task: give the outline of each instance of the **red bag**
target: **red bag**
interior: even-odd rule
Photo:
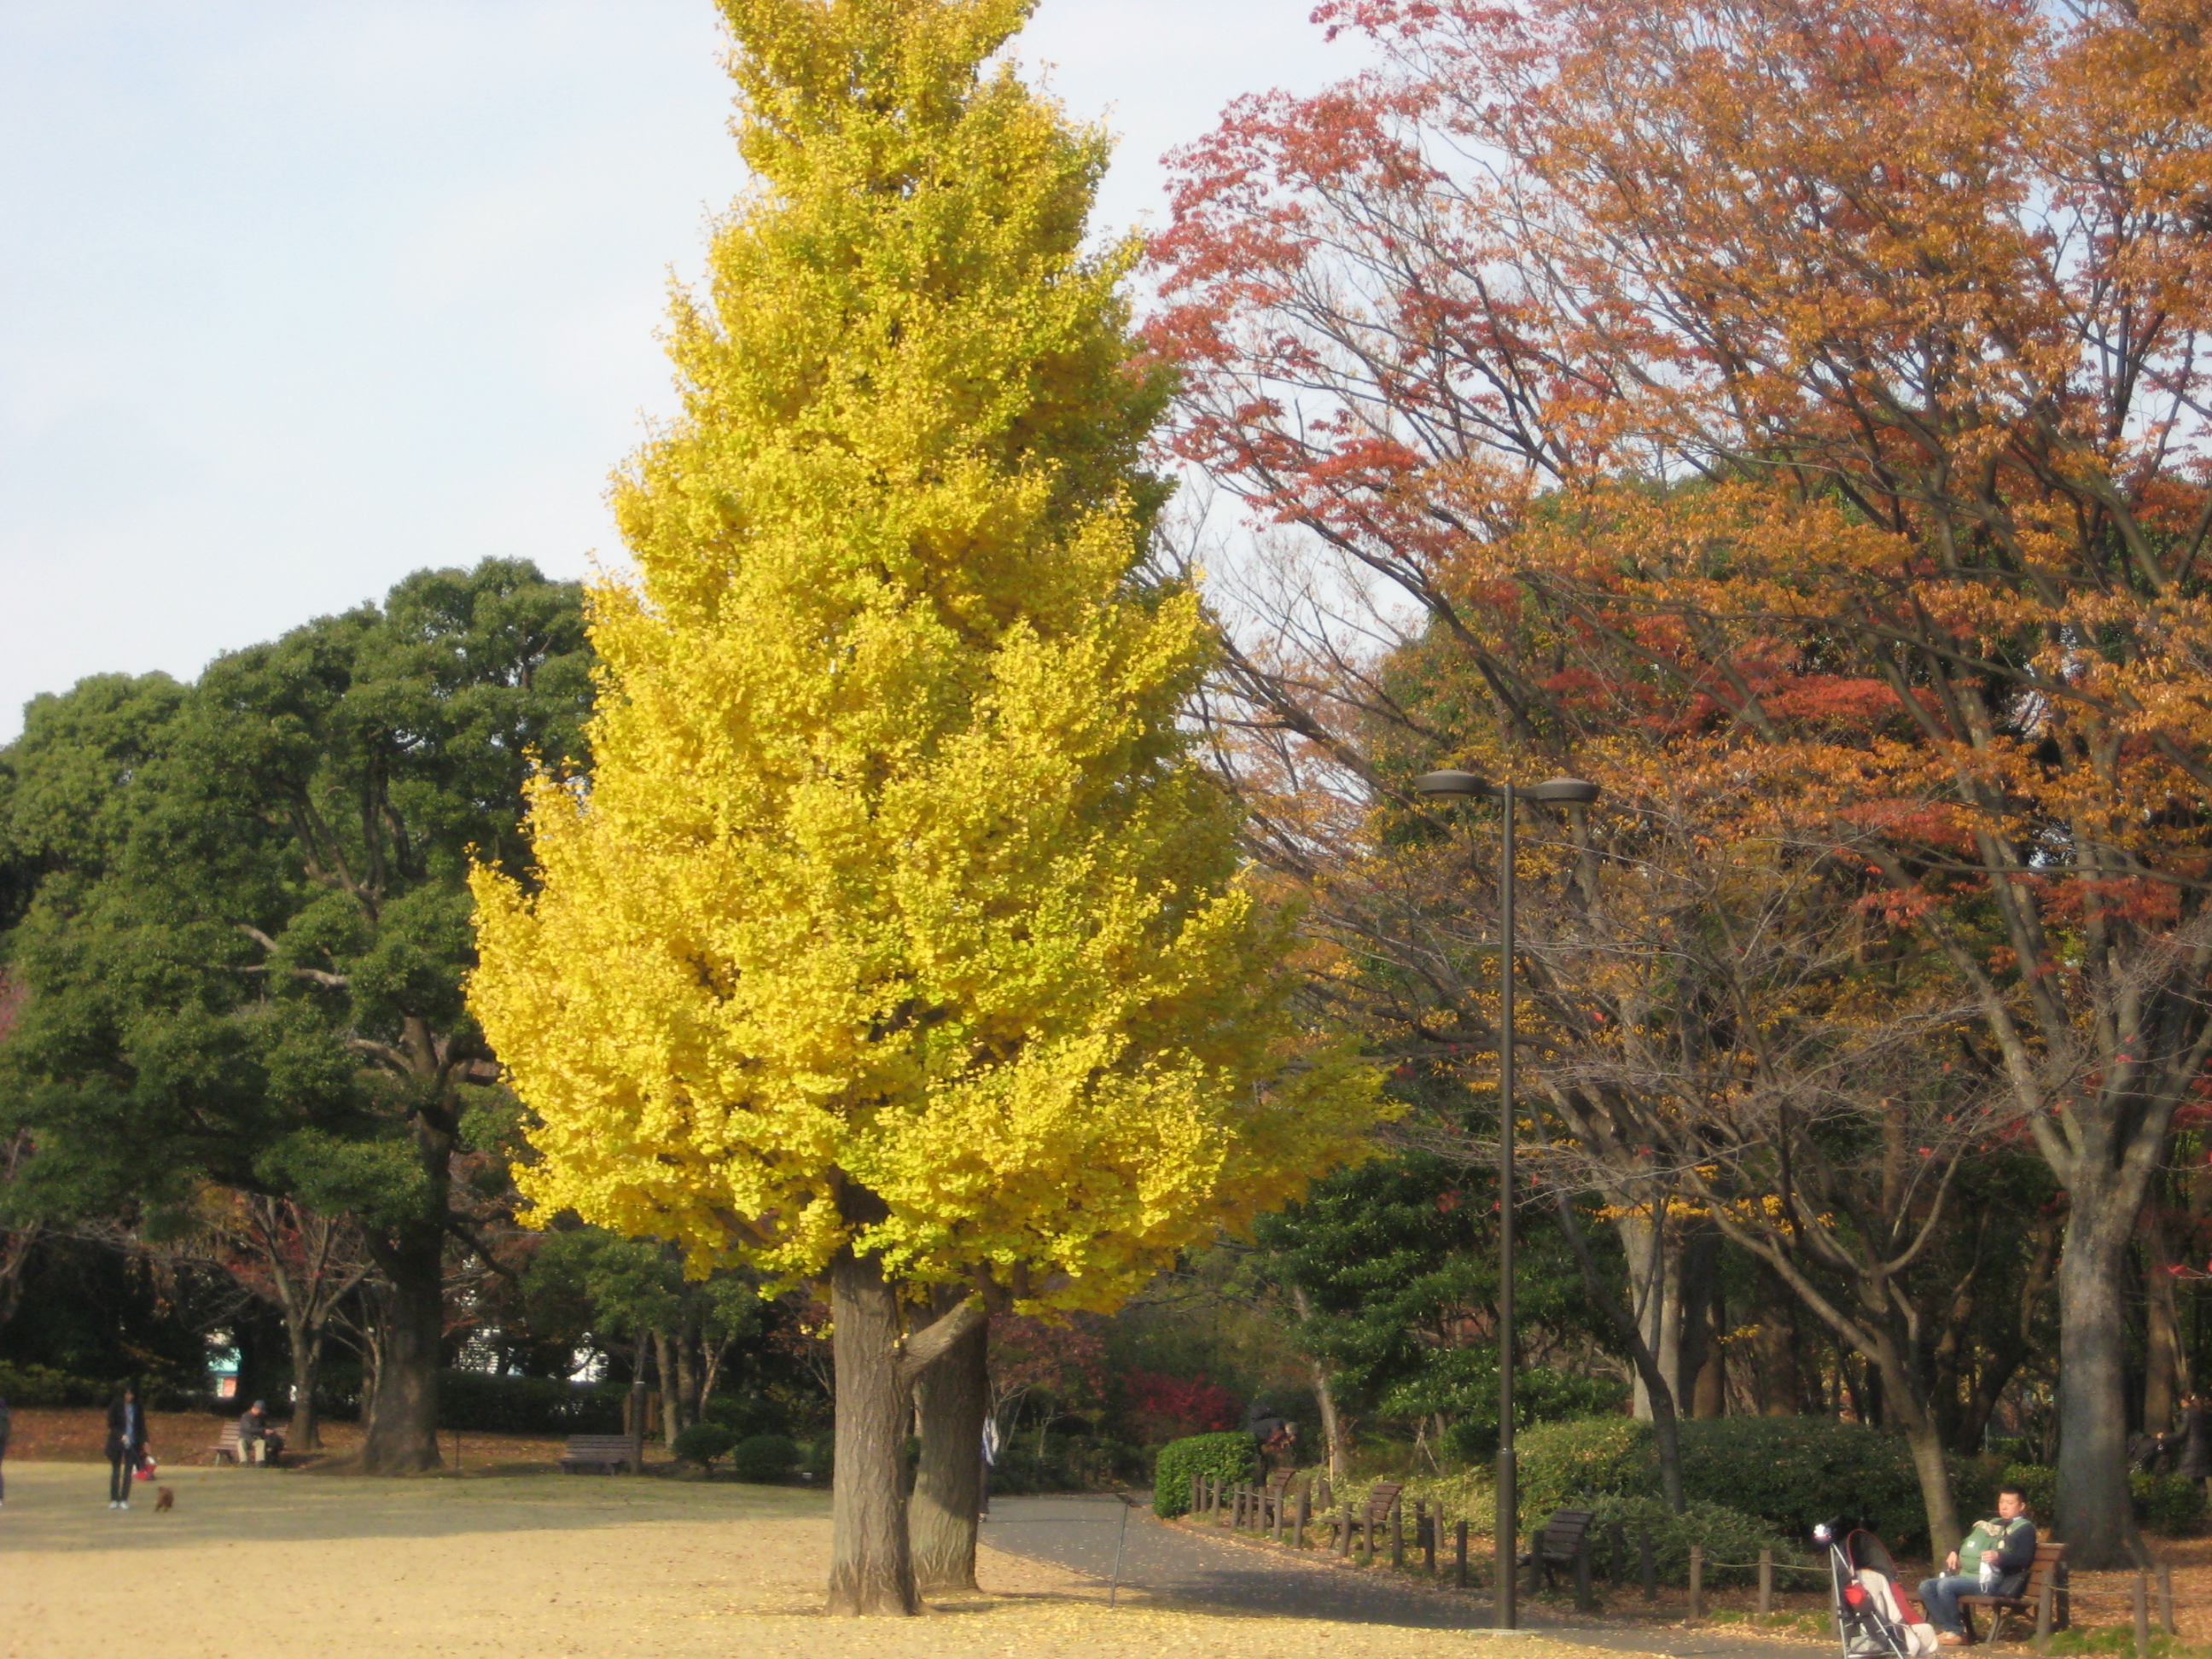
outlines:
[[[157,1470],[156,1461],[149,1455],[145,1455],[142,1458],[136,1471],[136,1479],[143,1481],[150,1481],[155,1479]]]

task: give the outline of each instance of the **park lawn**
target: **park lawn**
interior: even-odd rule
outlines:
[[[524,1653],[546,1659],[726,1659],[727,1655],[947,1659],[1006,1653],[1103,1659],[1167,1659],[1254,1650],[1286,1659],[1417,1659],[1489,1652],[1480,1634],[1204,1613],[1128,1597],[1109,1610],[1097,1581],[986,1549],[980,1567],[986,1591],[911,1620],[830,1621],[820,1613],[830,1528],[826,1494],[794,1489],[547,1474],[410,1480],[189,1468],[174,1474],[175,1512],[109,1512],[82,1464],[10,1464],[0,1527],[0,1659],[66,1659],[112,1652],[198,1659],[509,1659]],[[1516,1659],[1599,1659],[1587,1650],[1537,1640],[1516,1644]]]

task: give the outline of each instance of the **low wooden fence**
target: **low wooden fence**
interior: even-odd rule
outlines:
[[[1386,1553],[1392,1567],[1405,1568],[1409,1553],[1429,1578],[1442,1579],[1439,1554],[1447,1556],[1449,1580],[1457,1589],[1470,1589],[1469,1522],[1463,1517],[1450,1522],[1417,1498],[1408,1534],[1402,1498],[1394,1498],[1384,1515],[1334,1492],[1327,1477],[1267,1488],[1194,1474],[1190,1487],[1190,1511],[1195,1517],[1295,1548],[1323,1550],[1354,1565],[1372,1565]],[[2069,1627],[2075,1601],[2125,1601],[2131,1619],[2134,1651],[2142,1659],[2152,1652],[2154,1626],[2169,1638],[2177,1636],[2170,1566],[2157,1562],[2139,1571],[2125,1590],[2092,1590],[2070,1586],[2062,1570],[2041,1584],[2035,1607],[2033,1647],[2046,1652],[2053,1631]],[[1614,1590],[1632,1583],[1628,1529],[1613,1522],[1596,1538],[1583,1532],[1568,1565],[1577,1612],[1596,1613],[1595,1582],[1601,1572]],[[1772,1613],[1778,1573],[1828,1578],[1828,1566],[1776,1562],[1771,1547],[1762,1547],[1755,1562],[1729,1563],[1708,1559],[1701,1547],[1691,1546],[1686,1565],[1687,1617],[1694,1624],[1705,1617],[1705,1576],[1708,1567],[1756,1572],[1756,1613],[1762,1620]],[[1646,1602],[1656,1601],[1660,1581],[1650,1532],[1639,1528],[1633,1543],[1634,1577]],[[1526,1559],[1528,1595],[1540,1594],[1543,1565],[1533,1551]]]

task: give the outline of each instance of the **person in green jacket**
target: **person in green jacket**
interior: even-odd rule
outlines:
[[[2021,1488],[2009,1485],[2000,1489],[1996,1518],[1978,1522],[1958,1548],[1946,1557],[1947,1573],[1922,1582],[1918,1595],[1943,1646],[1960,1646],[1966,1641],[1959,1598],[1972,1595],[2018,1595],[2034,1560],[2038,1537]]]

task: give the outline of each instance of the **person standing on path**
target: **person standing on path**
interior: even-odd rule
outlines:
[[[106,1452],[112,1468],[110,1509],[127,1510],[131,1480],[147,1445],[145,1419],[134,1386],[125,1382],[108,1410]]]

